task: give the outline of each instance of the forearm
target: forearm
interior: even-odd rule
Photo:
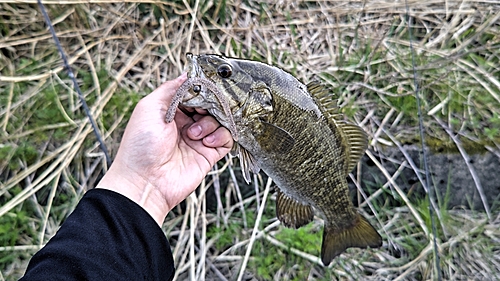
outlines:
[[[95,189],[88,192],[82,199],[74,211],[67,219],[55,236],[32,259],[22,280],[166,280],[171,280],[174,272],[173,260],[169,244],[160,228],[147,212],[135,203],[123,196],[112,191]]]

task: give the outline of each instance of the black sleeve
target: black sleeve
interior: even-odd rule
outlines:
[[[32,257],[22,281],[33,280],[172,280],[175,270],[170,245],[161,229],[149,214],[141,207],[126,197],[112,191],[100,189],[92,189],[85,194],[73,212],[66,220],[53,238],[38,252]]]

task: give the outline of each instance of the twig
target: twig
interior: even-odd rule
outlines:
[[[409,0],[405,0],[406,10],[406,17],[408,29],[411,56],[415,97],[416,97],[419,126],[420,138],[422,151],[422,155],[425,173],[425,183],[424,188],[428,195],[429,207],[428,209],[431,222],[432,234],[432,242],[434,258],[434,270],[438,281],[442,281],[442,276],[440,264],[440,260],[436,238],[437,234],[436,226],[434,217],[434,213],[438,211],[438,210],[434,208],[435,197],[434,190],[430,182],[430,176],[428,162],[427,150],[425,146],[425,139],[424,135],[425,133],[423,125],[421,105],[418,79],[416,70],[415,55],[413,48],[412,32],[412,28],[410,24],[410,20],[409,7],[407,1]]]
[[[63,50],[58,38],[52,25],[49,17],[41,1],[42,0],[38,0],[38,4],[55,42],[69,76],[72,81],[76,91],[77,91],[79,97],[86,114],[88,117],[92,127],[95,135],[105,156],[108,166],[111,165],[111,158],[109,155],[108,151],[99,131],[97,125],[94,120],[83,95],[77,82],[73,72],[69,64],[66,56]]]
[[[367,149],[366,154],[375,164],[380,170],[397,192],[398,194],[403,200],[408,207],[415,218],[424,232],[427,237],[429,235],[429,231],[424,221],[418,212],[413,206],[409,199],[399,187],[393,179],[388,172],[376,158],[369,150],[368,151]]]
[[[196,281],[196,276],[195,271],[196,267],[195,250],[195,233],[196,227],[195,212],[195,208],[194,208],[197,204],[195,193],[192,193],[188,198],[190,199],[192,207],[191,206],[189,214],[190,220],[189,245],[189,275],[191,280]]]
[[[40,247],[44,245],[44,237],[47,226],[48,220],[52,206],[54,197],[56,193],[60,178],[60,174],[58,174],[58,175],[55,179],[52,184],[51,190],[49,195],[47,205],[45,210],[44,213],[42,229],[40,230],[39,239],[39,243]]]
[[[253,247],[253,243],[255,242],[257,233],[259,232],[258,230],[266,204],[267,199],[270,189],[270,187],[272,183],[272,179],[268,177],[268,179],[265,190],[264,191],[261,208],[260,208],[257,216],[255,222],[252,234],[243,260],[242,263],[237,281],[241,281],[244,275],[247,264]]]
[[[476,172],[475,169],[471,163],[471,159],[461,144],[460,140],[455,136],[451,130],[442,120],[435,116],[434,115],[435,120],[440,124],[456,145],[466,164],[472,177],[475,184],[479,194],[488,218],[491,220],[491,213],[489,205],[485,194],[480,181],[479,177]]]
[[[239,205],[241,212],[243,220],[244,228],[247,228],[247,221],[244,204],[243,205],[243,200],[241,192],[239,187],[238,182],[233,169],[229,169],[229,170],[232,181],[233,181],[239,203]]]

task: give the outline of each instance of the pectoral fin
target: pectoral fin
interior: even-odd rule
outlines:
[[[264,153],[269,153],[273,154],[278,153],[286,153],[291,150],[295,143],[295,139],[288,132],[281,128],[265,121],[261,121],[261,133],[255,136]]]
[[[240,163],[241,171],[246,182],[248,185],[251,181],[251,177],[250,172],[254,173],[255,174],[259,172],[260,168],[254,157],[245,149],[235,142],[230,152],[230,155],[234,157],[234,156],[238,156],[240,160]]]
[[[293,199],[286,195],[277,187],[277,191],[276,208],[277,218],[287,227],[295,228],[296,229],[307,224],[312,221],[314,217],[314,213],[313,208],[309,205],[305,205]]]

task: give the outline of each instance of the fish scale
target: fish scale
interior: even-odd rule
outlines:
[[[285,154],[275,153],[270,161],[281,164],[282,169],[276,169],[273,179],[285,192],[288,195],[301,192],[300,196],[292,196],[296,198],[307,197],[309,203],[318,199],[318,195],[327,199],[336,199],[336,196],[325,196],[324,192],[330,192],[324,189],[301,189],[294,193],[294,189],[288,190],[285,186],[300,185],[306,185],[323,178],[327,180],[324,184],[332,184],[339,185],[341,177],[335,176],[335,173],[331,173],[330,167],[342,167],[342,151],[337,147],[340,147],[340,141],[338,136],[331,132],[323,119],[308,115],[299,115],[301,110],[289,103],[281,102],[278,98],[276,104],[280,104],[276,109],[269,122],[287,131],[296,131],[293,135],[295,141],[295,145],[289,153]],[[316,163],[312,162],[306,163],[303,159],[317,159]],[[310,123],[315,122],[314,126],[301,126],[301,124]],[[289,177],[290,174],[297,174],[298,177]],[[315,139],[310,139],[313,134],[318,137]],[[332,154],[332,157],[323,157],[327,154]],[[333,142],[333,148],[328,145]]]
[[[267,121],[289,132],[294,132],[295,145],[288,153],[284,154],[271,151],[267,152],[265,159],[261,160],[263,166],[278,165],[280,168],[273,171],[271,176],[284,193],[298,201],[313,205],[323,214],[327,221],[335,222],[336,214],[354,210],[353,209],[351,200],[343,189],[313,188],[309,189],[305,188],[299,189],[287,187],[294,186],[306,186],[319,181],[323,186],[347,186],[347,179],[337,171],[345,169],[345,155],[342,149],[342,142],[338,131],[331,131],[324,118],[318,118],[312,114],[303,114],[302,110],[290,103],[277,97],[275,103],[276,109]],[[303,159],[317,159],[317,163],[307,162]],[[350,216],[355,216],[356,212],[350,212]],[[314,204],[314,202],[322,202],[325,204]],[[312,124],[304,127],[303,124]],[[262,158],[255,155],[257,159]],[[311,138],[312,134],[316,138]],[[289,175],[297,175],[292,177]]]
[[[360,215],[354,207],[348,194],[347,175],[359,161],[365,150],[368,142],[366,134],[359,126],[343,121],[327,90],[317,83],[303,84],[290,74],[280,69],[260,62],[231,58],[215,55],[196,55],[188,54],[188,82],[176,94],[168,111],[173,113],[179,99],[182,106],[204,108],[232,133],[235,143],[232,153],[239,157],[244,178],[249,183],[251,172],[256,173],[261,169],[273,179],[277,186],[276,210],[278,219],[287,227],[298,228],[314,220],[314,209],[324,218],[324,226],[321,256],[324,265],[330,264],[333,259],[349,247],[380,247],[383,240],[367,219]],[[202,87],[196,83],[217,86],[215,87]],[[167,116],[167,121],[171,120],[174,116]]]

